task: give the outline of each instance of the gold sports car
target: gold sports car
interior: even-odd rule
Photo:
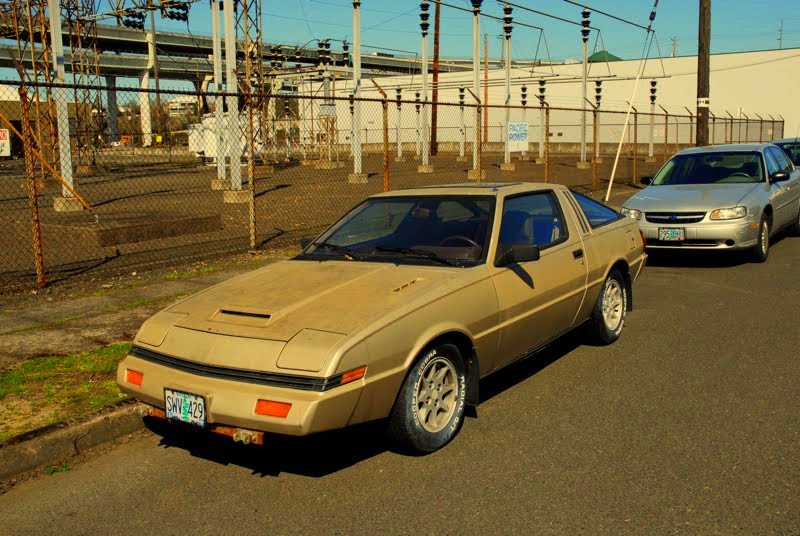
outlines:
[[[117,380],[123,391],[141,400],[143,413],[202,427],[246,443],[263,444],[265,433],[304,435],[384,418],[388,434],[397,447],[410,452],[432,452],[449,442],[461,428],[465,406],[479,404],[479,379],[531,353],[581,324],[595,340],[608,345],[619,337],[632,302],[632,285],[647,260],[637,222],[590,198],[557,185],[518,183],[453,185],[395,191],[369,197],[306,246],[298,256],[244,274],[171,305],[145,322],[118,368]]]

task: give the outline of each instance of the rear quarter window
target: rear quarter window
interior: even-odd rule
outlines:
[[[592,227],[594,229],[598,228],[618,220],[623,217],[619,212],[601,203],[582,194],[573,191],[572,194]]]

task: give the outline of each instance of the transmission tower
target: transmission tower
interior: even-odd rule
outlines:
[[[97,42],[97,6],[95,0],[61,0],[62,17],[68,29],[71,58],[71,68],[73,80],[76,87],[74,91],[75,113],[75,135],[77,164],[82,165],[94,165],[96,161],[96,151],[100,141],[99,137],[104,129],[104,117],[100,89],[101,83]]]

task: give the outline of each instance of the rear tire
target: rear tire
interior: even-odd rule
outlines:
[[[430,453],[442,447],[455,437],[463,422],[466,391],[465,365],[459,349],[453,344],[440,344],[423,352],[420,357],[413,365],[398,394],[388,420],[387,435],[399,450],[414,454]]]
[[[766,261],[769,255],[770,239],[770,222],[767,214],[763,214],[760,220],[757,243],[753,249],[751,255],[752,261],[756,263],[762,263]]]
[[[607,345],[616,341],[619,337],[623,328],[629,301],[627,286],[622,275],[618,270],[614,270],[607,277],[602,287],[588,324],[588,333],[591,339],[600,344]]]

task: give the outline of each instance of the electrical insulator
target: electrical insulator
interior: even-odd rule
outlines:
[[[460,86],[459,91],[459,103],[461,108],[463,108],[465,99],[465,88]]]
[[[428,31],[429,27],[429,15],[428,11],[429,9],[429,5],[428,0],[423,0],[420,4],[420,10],[421,8],[420,17],[420,27],[422,31],[422,35],[423,37],[427,36]]]
[[[473,13],[477,15],[480,11],[482,0],[471,0],[471,2],[473,9]]]
[[[354,95],[352,94],[351,93],[348,99],[349,101],[349,109],[352,116],[354,113]]]
[[[420,103],[420,93],[418,90],[415,94],[415,104],[416,112],[419,113],[421,104]]]
[[[396,88],[396,102],[398,110],[398,112],[401,108],[401,88]]]
[[[512,30],[513,28],[512,24],[513,20],[512,13],[513,8],[509,5],[505,5],[503,9],[504,14],[503,19],[503,29],[505,33],[505,38],[510,40]]]
[[[657,90],[657,81],[653,79],[650,83],[650,98],[651,104],[655,104],[656,100]]]
[[[546,81],[544,80],[539,80],[539,95],[538,97],[541,103],[545,102],[544,101],[546,89]]]
[[[521,88],[521,103],[523,107],[526,106],[527,100],[527,88],[524,84]]]
[[[596,85],[595,89],[596,95],[595,94],[596,103],[597,107],[600,107],[602,95],[602,81],[595,81],[595,85]]]
[[[581,23],[582,27],[581,33],[583,42],[586,43],[588,40],[590,32],[590,21],[589,17],[590,13],[588,10],[584,9],[582,12],[582,19]]]

